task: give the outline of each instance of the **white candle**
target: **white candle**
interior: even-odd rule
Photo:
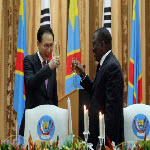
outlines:
[[[67,101],[68,103],[68,110],[69,124],[69,132],[71,135],[72,131],[72,121],[71,110],[71,106],[69,96]]]
[[[99,114],[99,127],[100,137],[104,138],[104,114],[102,115],[101,111]]]
[[[84,104],[84,131],[87,132],[88,132],[88,110],[86,110],[86,106]]]

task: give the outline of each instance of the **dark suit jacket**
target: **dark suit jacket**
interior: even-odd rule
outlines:
[[[37,53],[33,54],[35,55],[29,55],[24,58],[24,62],[23,66],[24,72],[25,93],[26,96],[25,109],[31,109],[37,106],[42,105],[49,104],[58,106],[57,90],[56,71],[56,69],[50,70],[49,66],[47,65],[46,64],[43,68],[42,66],[39,58]],[[19,134],[23,136],[24,134],[24,126],[25,116],[24,114],[22,121]],[[48,83],[47,88],[46,90],[45,84],[45,80],[48,79]]]
[[[89,115],[90,121],[89,125],[90,131],[90,136],[89,140],[94,144],[94,148],[95,148],[98,141],[99,131],[99,112],[100,110],[103,114],[104,112],[105,122],[105,134],[108,135],[109,139],[117,144],[121,143],[124,139],[124,135],[123,108],[123,76],[121,68],[119,63],[115,56],[114,56],[112,52],[108,54],[101,67],[99,72],[98,72],[96,80],[94,82],[87,76],[84,81],[80,83],[91,95],[92,96],[91,101],[89,107]],[[107,139],[106,141],[106,145],[107,143]]]
[[[26,109],[30,109],[40,105],[49,104],[53,104],[57,106],[58,105],[57,92],[57,88],[56,73],[56,69],[50,70],[49,66],[47,65],[43,67],[42,66],[39,58],[36,52],[34,55],[29,55],[25,57],[23,66],[24,70],[25,91],[26,97]],[[47,91],[45,85],[45,80],[48,79],[48,82]]]

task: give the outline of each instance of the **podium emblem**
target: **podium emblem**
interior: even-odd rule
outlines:
[[[150,128],[149,121],[147,117],[143,114],[137,114],[134,118],[132,122],[132,129],[134,133],[136,136],[137,137],[140,139],[144,139],[145,133],[147,137],[148,136]]]
[[[55,125],[53,119],[49,116],[46,115],[42,116],[38,122],[37,127],[37,131],[38,135],[41,140],[47,141],[51,140],[54,134],[55,130]]]

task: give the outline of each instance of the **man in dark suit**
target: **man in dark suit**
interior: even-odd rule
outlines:
[[[82,78],[80,83],[91,95],[92,96],[91,101],[89,107],[89,127],[90,133],[89,138],[89,142],[93,143],[95,149],[98,142],[99,130],[99,114],[100,110],[104,115],[105,123],[105,135],[107,135],[111,141],[114,141],[116,145],[117,144],[121,143],[124,139],[123,106],[123,76],[120,64],[116,58],[113,54],[111,50],[112,46],[111,42],[112,40],[111,35],[107,29],[103,27],[97,30],[96,31],[93,38],[93,51],[95,59],[95,60],[99,62],[98,66],[97,67],[96,75],[94,81],[92,81],[89,77],[84,71],[79,62],[76,64],[73,61],[72,66],[73,67],[74,63],[76,71],[81,77]],[[106,138],[106,145],[108,145],[107,140]]]
[[[53,49],[54,35],[52,29],[49,27],[40,27],[37,34],[37,40],[38,52],[32,55],[29,55],[25,57],[23,66],[24,72],[25,93],[26,96],[25,109],[31,109],[37,106],[42,105],[48,104],[53,105],[58,105],[57,92],[56,70],[56,68],[60,64],[59,59],[60,58],[53,57],[49,62],[49,58],[52,53]],[[24,136],[24,124],[25,116],[24,114],[20,130],[20,135]]]

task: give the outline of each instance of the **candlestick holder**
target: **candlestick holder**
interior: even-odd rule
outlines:
[[[100,136],[98,136],[100,145],[100,150],[102,149],[102,145],[105,143],[103,143],[104,141],[104,137]]]
[[[93,144],[91,143],[86,142],[88,141],[88,135],[90,134],[89,130],[88,132],[84,131],[83,133],[84,135],[85,141],[82,142],[88,146],[86,147],[92,150],[95,150],[92,148]]]
[[[86,144],[88,140],[88,135],[90,134],[89,130],[88,132],[84,131],[83,134],[84,134],[85,142]]]

